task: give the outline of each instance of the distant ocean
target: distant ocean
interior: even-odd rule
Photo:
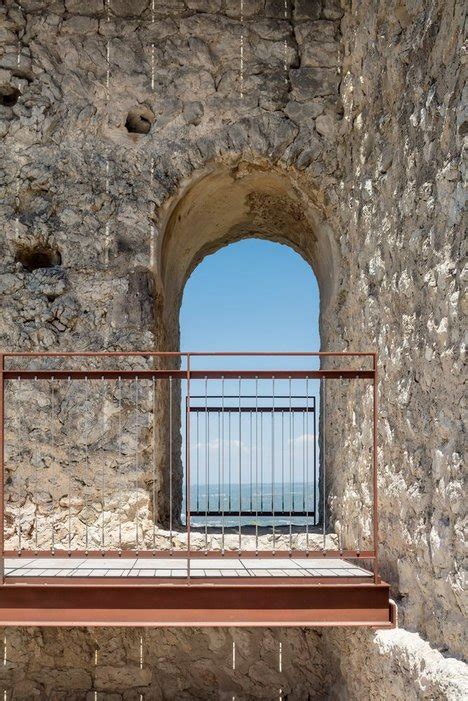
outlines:
[[[223,521],[225,527],[239,527],[239,516],[222,516],[222,511],[229,512],[251,512],[251,515],[243,515],[240,520],[242,526],[256,525],[257,521],[256,511],[271,512],[287,512],[282,516],[276,515],[274,519],[270,516],[258,516],[258,524],[265,527],[273,525],[278,526],[286,526],[290,523],[299,526],[314,523],[314,502],[318,500],[318,490],[312,483],[306,484],[297,481],[291,489],[289,485],[278,483],[264,484],[256,490],[256,485],[221,485],[215,484],[208,487],[204,484],[196,485],[191,485],[191,512],[219,512],[219,516],[215,515],[205,516],[192,516],[191,521],[192,525],[216,527],[221,526]],[[303,512],[309,512],[309,517],[302,516]],[[183,512],[187,509],[183,500]],[[295,512],[300,512],[301,516],[294,516]],[[291,510],[291,520],[289,515]]]

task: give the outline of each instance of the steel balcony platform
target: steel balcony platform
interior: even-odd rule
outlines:
[[[354,584],[326,583],[287,584],[258,582],[245,584],[199,583],[150,584],[128,580],[122,583],[95,582],[65,584],[45,583],[4,584],[0,590],[0,626],[141,626],[146,627],[199,626],[210,627],[221,626],[314,627],[359,626],[390,628],[395,626],[395,607],[389,599],[389,586],[385,583],[358,583]]]

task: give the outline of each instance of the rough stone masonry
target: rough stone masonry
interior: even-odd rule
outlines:
[[[402,629],[383,633],[352,631],[262,631],[179,631],[5,630],[6,661],[0,672],[7,698],[73,699],[202,698],[286,698],[461,699],[467,697],[462,580],[463,480],[462,366],[464,312],[462,146],[467,124],[463,99],[462,46],[464,3],[460,0],[363,0],[359,2],[328,0],[104,0],[4,0],[0,10],[1,237],[2,242],[0,347],[5,350],[177,349],[178,307],[186,278],[204,255],[243,236],[256,235],[290,244],[312,264],[320,286],[322,348],[334,350],[376,348],[380,359],[380,509],[383,576],[392,584]],[[362,473],[335,469],[332,514],[337,523],[351,522],[367,499],[359,487]],[[352,398],[329,398],[328,415],[337,419]],[[230,672],[231,643],[239,645],[239,667]],[[341,444],[339,432],[327,443],[330,462]],[[135,424],[128,435],[145,437],[149,427]],[[283,672],[278,671],[278,643],[284,646]],[[228,217],[225,199],[235,193]],[[147,467],[142,448],[142,482]],[[142,636],[146,656],[138,657]]]

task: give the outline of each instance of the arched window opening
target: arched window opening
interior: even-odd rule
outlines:
[[[312,532],[319,522],[317,426],[319,407],[319,381],[290,378],[274,380],[231,378],[195,382],[190,394],[191,422],[190,512],[192,530],[208,540],[208,533],[220,533],[221,547],[229,547],[229,533],[251,533],[258,545],[262,538],[273,531],[279,543],[300,532]],[[251,238],[231,244],[204,258],[192,273],[184,289],[180,315],[181,350],[189,352],[230,352],[297,353],[314,351],[319,348],[319,293],[317,281],[309,264],[290,247],[272,241]],[[216,356],[209,358],[210,367],[220,369],[227,365],[241,368],[271,366],[272,358],[257,357],[239,359]],[[183,454],[184,494],[187,476],[187,460]],[[295,358],[297,368],[304,367],[304,359]],[[274,363],[280,369],[284,358],[276,357]],[[182,421],[183,445],[186,441],[184,421]],[[186,506],[185,498],[182,505],[182,523]]]

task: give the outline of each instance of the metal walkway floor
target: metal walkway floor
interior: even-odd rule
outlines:
[[[28,558],[5,558],[5,578],[52,578],[56,577],[85,578],[186,578],[188,574],[187,560],[183,558],[150,559],[146,558],[121,559],[113,558]],[[200,578],[228,577],[233,578],[279,577],[348,578],[372,578],[372,573],[345,560],[337,559],[277,558],[261,559],[241,558],[221,558],[199,559],[191,559],[190,576]]]

